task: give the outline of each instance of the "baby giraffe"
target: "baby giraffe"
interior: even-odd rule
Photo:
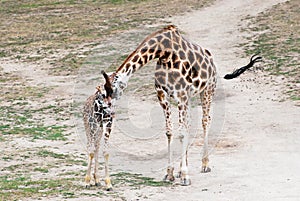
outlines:
[[[114,113],[112,108],[111,99],[112,92],[110,91],[107,85],[108,82],[107,79],[109,79],[107,74],[103,72],[104,78],[107,80],[103,90],[100,85],[96,87],[97,91],[86,100],[84,107],[83,114],[83,118],[87,139],[88,161],[88,166],[87,173],[85,177],[85,181],[87,189],[91,184],[91,170],[93,161],[94,159],[94,172],[93,176],[95,181],[95,185],[98,186],[100,185],[100,179],[98,173],[98,156],[100,145],[101,143],[103,146],[103,154],[105,161],[105,181],[107,190],[112,190],[112,186],[108,170],[108,161],[109,157],[108,148],[108,141],[114,116]]]

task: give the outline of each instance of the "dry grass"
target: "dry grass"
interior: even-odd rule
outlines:
[[[123,31],[156,23],[167,23],[163,18],[202,7],[208,4],[214,0],[204,0],[200,1],[192,0],[188,0],[183,4],[178,0],[174,0],[171,5],[166,1],[157,0],[151,1],[132,0],[132,1],[113,0],[109,1],[63,1],[41,0],[11,1],[0,1],[0,18],[5,20],[0,21],[0,57],[11,57],[19,60],[35,62],[46,58],[53,66],[62,68],[69,73],[76,71],[83,61],[82,55],[88,54],[88,49],[95,45],[99,44],[105,38]],[[62,71],[54,71],[57,73],[62,73]]]

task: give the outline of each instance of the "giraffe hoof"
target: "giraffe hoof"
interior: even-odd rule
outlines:
[[[175,177],[172,175],[168,175],[168,174],[164,177],[163,181],[171,182],[175,181]]]
[[[202,167],[201,173],[206,173],[211,172],[211,168],[210,168],[206,166]]]
[[[85,187],[86,189],[90,189],[91,185],[90,184],[86,184]]]
[[[96,186],[101,186],[101,183],[100,182],[96,182],[95,185]]]
[[[191,185],[191,180],[186,178],[183,178],[181,181],[181,185],[183,186],[187,186]]]
[[[176,174],[176,178],[181,178],[182,174],[182,172],[180,171]]]
[[[107,188],[106,187],[106,191],[113,191],[113,188],[111,187]]]

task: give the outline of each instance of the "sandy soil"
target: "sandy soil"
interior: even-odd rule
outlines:
[[[201,132],[199,115],[199,107],[193,107],[193,126],[191,138],[192,145],[189,151],[189,168],[192,181],[192,185],[188,187],[177,186],[168,188],[144,188],[137,190],[125,190],[124,195],[129,200],[184,200],[192,201],[205,200],[298,200],[300,196],[299,190],[300,182],[299,170],[300,166],[299,160],[300,132],[299,125],[300,109],[289,102],[280,102],[280,85],[272,86],[266,84],[259,71],[255,73],[248,73],[238,80],[229,81],[219,80],[218,92],[214,106],[212,130],[211,134],[211,151],[210,157],[212,172],[207,174],[200,174],[201,159],[201,141],[197,137]],[[239,30],[243,25],[242,19],[249,15],[253,16],[284,0],[268,0],[264,1],[250,0],[245,1],[231,0],[229,1],[217,1],[213,6],[181,16],[175,17],[170,20],[186,33],[186,36],[212,52],[215,57],[220,77],[231,70],[248,62],[248,58],[241,58],[242,50],[238,45],[243,39],[243,34]],[[118,118],[111,141],[112,145],[112,168],[141,173],[159,178],[163,177],[166,164],[166,141],[163,131],[162,114],[157,103],[145,100],[128,98],[118,105],[127,103],[130,112],[126,114],[128,119],[122,122],[122,114]],[[176,162],[175,167],[178,171],[178,140],[175,139],[173,146]]]

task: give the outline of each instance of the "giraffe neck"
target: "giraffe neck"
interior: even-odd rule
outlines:
[[[136,49],[136,50],[131,53],[117,70],[116,73],[123,76],[126,83],[131,76],[131,75],[142,67],[150,61],[157,58],[163,59],[164,56],[166,58],[171,55],[172,47],[171,41],[173,33],[171,32],[176,31],[177,33],[176,26],[171,25],[163,29],[148,36]]]

